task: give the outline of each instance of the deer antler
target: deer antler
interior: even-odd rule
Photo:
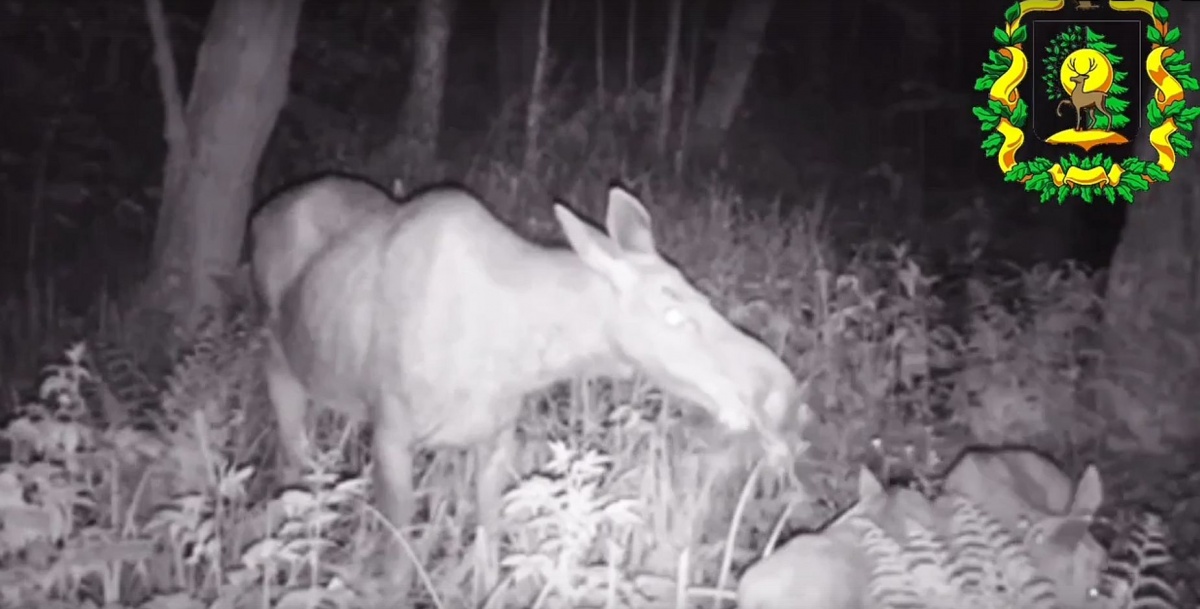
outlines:
[[[1069,67],[1076,75],[1081,76],[1086,76],[1093,72],[1096,67],[1096,59],[1089,59],[1089,67],[1086,72],[1081,72],[1076,68],[1075,63],[1076,59],[1072,59],[1069,65]]]

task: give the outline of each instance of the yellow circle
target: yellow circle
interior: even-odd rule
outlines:
[[[1107,92],[1111,88],[1113,81],[1113,67],[1105,55],[1095,50],[1086,48],[1077,50],[1069,54],[1060,68],[1060,81],[1065,91],[1069,94],[1074,92],[1076,85],[1076,81],[1070,79],[1082,74],[1087,74],[1086,78],[1083,82],[1085,92],[1103,91]]]

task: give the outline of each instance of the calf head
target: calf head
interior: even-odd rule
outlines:
[[[657,251],[649,213],[637,199],[621,188],[610,189],[606,221],[607,235],[584,222],[563,206],[556,206],[554,211],[570,245],[588,269],[600,278],[605,299],[612,298],[604,319],[598,321],[614,352],[625,363],[639,369],[666,390],[697,403],[732,431],[758,430],[773,438],[781,425],[797,415],[797,380],[777,355],[758,340],[739,329],[715,309],[711,303],[683,274]]]
[[[1043,514],[1032,512],[1021,517],[1018,527],[1035,566],[1056,585],[1058,598],[1062,607],[1085,607],[1095,595],[1108,554],[1090,532],[1092,520],[1103,499],[1103,493],[1098,471],[1091,465],[1075,486],[1073,501],[1065,514]]]

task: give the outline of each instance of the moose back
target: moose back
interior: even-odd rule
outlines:
[[[412,452],[420,447],[472,447],[478,460],[476,495],[480,523],[491,533],[497,532],[501,496],[515,442],[514,428],[524,395],[580,372],[640,370],[662,387],[701,406],[731,431],[752,431],[774,439],[781,424],[796,421],[797,379],[771,350],[733,325],[657,250],[647,209],[627,191],[614,187],[609,193],[605,235],[559,204],[553,210],[571,248],[547,248],[522,239],[492,215],[476,197],[460,188],[439,187],[416,194],[399,204],[373,184],[345,177],[325,177],[291,188],[267,202],[252,221],[252,262],[256,286],[268,312],[269,346],[265,374],[286,456],[293,467],[302,463],[308,450],[303,418],[309,400],[370,422],[376,502],[386,519],[402,528],[413,514]]]

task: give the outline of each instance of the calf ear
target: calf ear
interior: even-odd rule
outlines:
[[[1103,493],[1102,482],[1097,468],[1094,464],[1088,466],[1076,486],[1072,505],[1069,512],[1073,517],[1088,519],[1092,518],[1099,509],[1103,501]]]
[[[859,501],[863,502],[881,494],[884,492],[883,486],[876,476],[864,465],[860,467],[859,478]]]

